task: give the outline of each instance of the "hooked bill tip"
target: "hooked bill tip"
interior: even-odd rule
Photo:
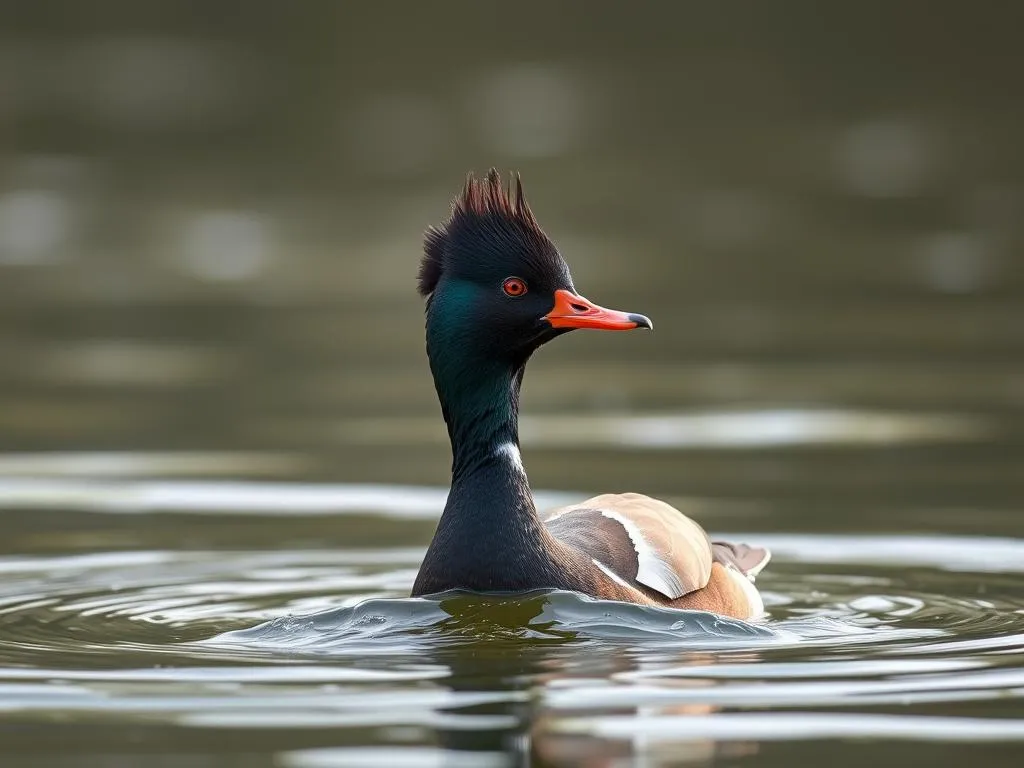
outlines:
[[[627,318],[636,324],[636,328],[645,328],[653,331],[653,323],[649,318],[643,315],[630,313]]]

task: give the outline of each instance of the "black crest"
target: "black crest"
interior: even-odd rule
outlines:
[[[482,253],[495,248],[517,248],[529,261],[544,260],[552,266],[563,264],[557,250],[541,229],[524,197],[522,184],[518,174],[509,179],[507,188],[502,186],[500,174],[492,168],[485,179],[477,179],[470,173],[461,194],[453,200],[451,216],[447,222],[437,227],[429,227],[425,234],[423,258],[420,265],[418,280],[418,292],[425,297],[433,293],[449,260],[465,255],[472,259],[474,250]]]

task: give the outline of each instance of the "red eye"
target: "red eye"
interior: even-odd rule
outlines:
[[[524,295],[527,291],[527,285],[523,280],[517,277],[508,277],[503,283],[502,288],[505,294],[510,297],[518,297]]]

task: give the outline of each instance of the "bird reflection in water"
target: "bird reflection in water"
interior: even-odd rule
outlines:
[[[639,718],[657,715],[704,716],[718,712],[720,707],[702,703],[624,706],[611,702],[603,707],[599,690],[585,708],[552,708],[547,691],[569,686],[584,690],[588,680],[628,679],[635,672],[657,668],[716,664],[716,653],[667,647],[663,652],[625,642],[614,642],[567,629],[555,618],[551,593],[538,592],[512,595],[454,594],[439,601],[441,609],[449,616],[431,629],[442,632],[451,642],[433,645],[430,661],[447,667],[451,675],[437,682],[455,691],[494,695],[492,700],[450,710],[451,719],[440,718],[437,730],[438,744],[446,749],[511,758],[511,765],[609,767],[634,763],[705,765],[723,757],[737,757],[757,752],[758,744],[745,742],[720,743],[710,739],[688,739],[684,741],[650,741],[641,734],[631,739],[610,739],[586,732],[585,721],[594,715]],[[714,686],[714,680],[682,678],[669,682],[662,678],[658,685],[690,688]],[[743,652],[755,662],[757,653]]]

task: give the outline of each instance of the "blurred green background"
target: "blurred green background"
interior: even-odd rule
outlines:
[[[537,215],[573,267],[577,285],[590,299],[651,315],[658,331],[642,337],[575,334],[540,352],[526,380],[526,409],[540,424],[523,437],[534,485],[579,490],[622,488],[798,503],[795,526],[820,525],[819,501],[912,500],[926,507],[989,504],[994,527],[1007,527],[1024,486],[1024,259],[1024,115],[1020,7],[1014,3],[555,3],[135,2],[3,3],[0,27],[0,448],[9,451],[257,451],[292,457],[271,467],[240,462],[227,472],[355,481],[445,483],[449,458],[422,348],[422,307],[413,287],[422,231],[442,219],[467,170],[518,169]],[[684,421],[662,439],[669,447],[611,455],[588,432],[587,419],[616,415],[710,413],[711,423]],[[878,524],[931,529],[979,522],[907,511]],[[544,418],[577,415],[554,430],[543,440]]]

